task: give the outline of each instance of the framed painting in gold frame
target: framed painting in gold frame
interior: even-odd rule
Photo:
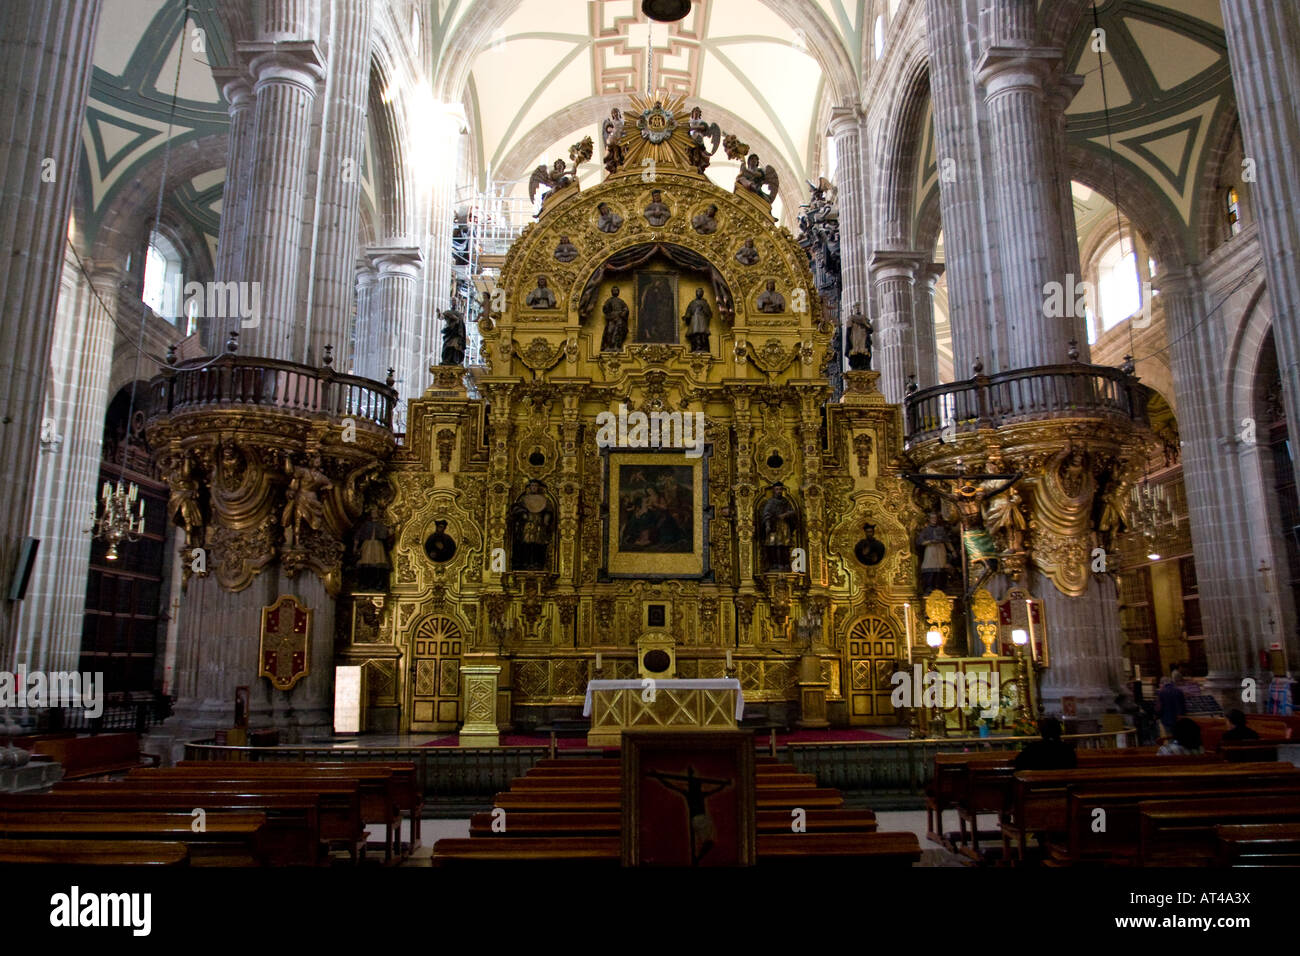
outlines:
[[[633,449],[609,449],[605,454],[605,492],[604,578],[705,578],[710,574],[708,554],[708,446],[703,453],[691,458],[685,450]]]

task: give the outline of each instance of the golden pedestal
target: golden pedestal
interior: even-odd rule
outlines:
[[[459,734],[459,745],[463,747],[499,747],[499,732],[497,722],[497,682],[501,669],[500,665],[464,665],[459,669],[465,690],[465,722]]]

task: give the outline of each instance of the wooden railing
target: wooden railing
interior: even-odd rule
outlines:
[[[395,389],[370,379],[338,373],[327,367],[315,368],[272,359],[228,354],[213,359],[207,358],[185,361],[177,370],[164,373],[151,380],[147,414],[150,419],[182,412],[224,408],[258,408],[303,416],[325,416],[335,419],[350,418],[390,430],[397,396]]]
[[[908,445],[962,432],[1034,420],[1077,417],[1123,419],[1146,425],[1149,388],[1118,368],[1074,363],[1015,370],[920,390],[906,398],[906,440]]]

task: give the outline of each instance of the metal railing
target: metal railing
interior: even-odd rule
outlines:
[[[149,419],[177,413],[212,409],[257,407],[299,416],[321,415],[336,419],[353,418],[390,430],[397,393],[387,385],[361,377],[339,373],[328,367],[315,368],[279,360],[227,354],[218,357],[189,360],[176,370],[163,373],[150,382],[146,413]]]
[[[908,444],[935,439],[949,434],[1042,419],[1080,417],[1122,419],[1148,425],[1147,408],[1150,389],[1118,368],[1074,363],[1014,370],[989,376],[979,375],[966,381],[940,385],[917,391],[906,398],[906,440]]]

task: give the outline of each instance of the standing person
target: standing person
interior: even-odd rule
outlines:
[[[1166,733],[1172,735],[1176,724],[1187,712],[1185,698],[1183,692],[1172,679],[1167,678],[1162,681],[1161,687],[1157,695],[1157,713]]]

